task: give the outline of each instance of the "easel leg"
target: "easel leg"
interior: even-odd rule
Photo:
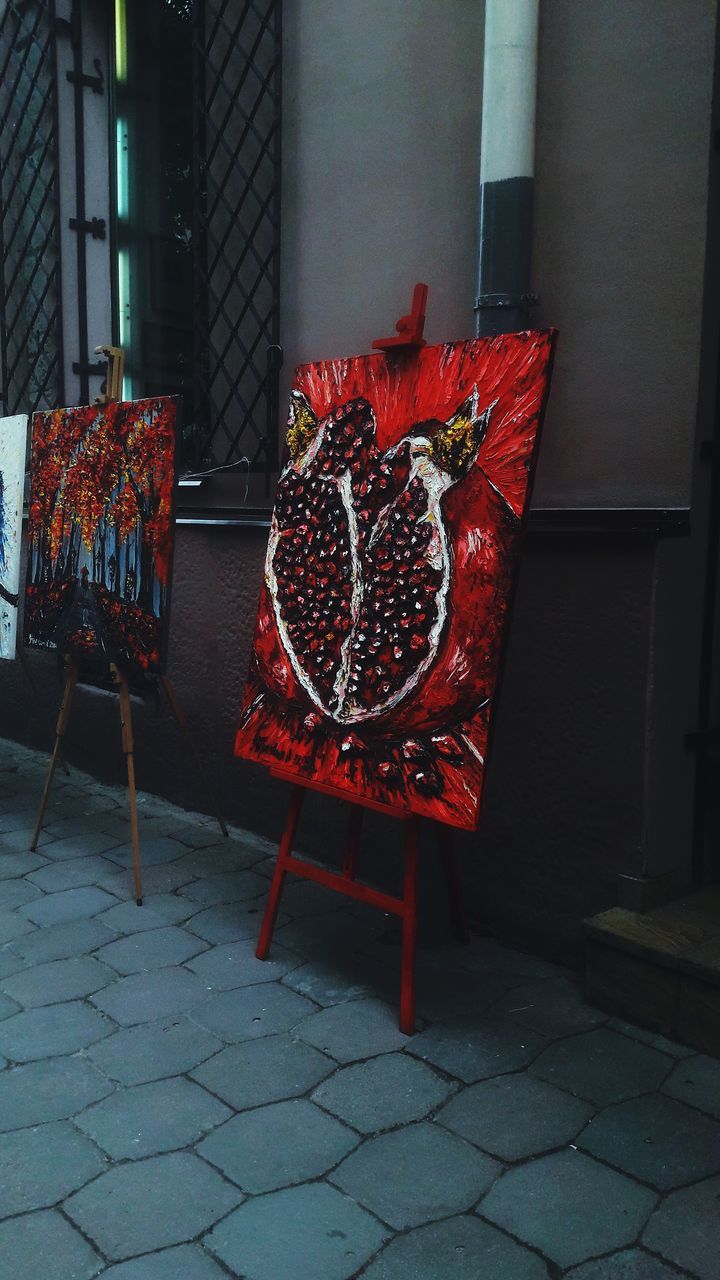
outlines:
[[[44,817],[52,781],[58,760],[62,759],[61,752],[62,741],[68,722],[73,697],[78,677],[78,666],[72,659],[66,658],[66,678],[56,728],[56,737],[39,811],[30,847],[32,851],[36,849]]]
[[[448,892],[453,923],[458,941],[469,945],[471,939],[469,924],[465,908],[460,881],[458,873],[456,857],[451,830],[443,824],[436,823],[436,832],[441,854]]]
[[[223,818],[220,813],[216,795],[207,775],[191,734],[188,722],[184,712],[178,702],[173,686],[168,678],[164,675],[160,675],[159,679],[166,694],[171,711],[187,744],[192,755],[199,775],[204,785],[223,836],[228,837],[228,831]]]
[[[256,951],[257,958],[263,960],[267,959],[272,939],[277,913],[286,875],[285,864],[292,851],[295,833],[304,796],[304,788],[298,785],[293,788],[285,827],[281,840],[275,869],[269,893]]]
[[[134,762],[134,746],[132,726],[129,687],[126,679],[114,664],[111,667],[113,679],[118,688],[122,741],[122,746],[127,763],[131,832],[133,855],[135,893],[137,905],[142,906],[142,887]]]
[[[417,928],[417,893],[419,858],[419,832],[417,819],[412,817],[405,820],[405,859],[403,928],[400,1015],[399,1023],[401,1031],[408,1036],[415,1033],[415,979]]]
[[[343,866],[343,872],[349,879],[354,880],[356,875],[363,816],[363,809],[358,804],[350,804],[350,810],[348,828],[348,837]]]

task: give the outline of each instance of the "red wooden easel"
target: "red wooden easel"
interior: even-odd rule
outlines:
[[[399,1025],[404,1034],[411,1035],[415,1029],[415,967],[417,932],[417,897],[419,858],[419,818],[411,812],[362,797],[349,795],[346,790],[304,779],[280,769],[272,768],[271,776],[291,782],[293,786],[287,815],[255,955],[263,961],[268,957],[286,875],[289,872],[359,901],[399,916],[402,921],[401,991]],[[340,798],[349,804],[349,823],[342,872],[338,873],[299,858],[292,853],[294,839],[306,790],[314,790]],[[396,897],[359,882],[356,877],[363,813],[366,807],[403,820],[405,861],[403,897]],[[462,898],[450,828],[436,823],[437,832],[455,929],[460,941],[470,942],[470,932]]]
[[[399,916],[402,921],[402,965],[399,1027],[408,1036],[415,1031],[415,967],[417,932],[417,896],[419,857],[419,818],[407,808],[401,808],[359,796],[352,796],[345,790],[303,778],[278,768],[273,768],[270,775],[290,782],[294,785],[256,951],[257,958],[264,960],[268,957],[285,878],[289,872],[347,896]],[[292,849],[304,796],[308,789],[336,796],[350,804],[349,825],[342,872],[338,873],[293,856]],[[394,897],[357,881],[357,865],[364,807],[403,820],[405,861],[403,897]],[[427,284],[418,283],[414,289],[411,310],[397,322],[395,336],[374,340],[372,348],[390,352],[411,353],[426,345],[423,336],[428,290]],[[455,929],[460,940],[469,943],[470,935],[462,898],[450,828],[438,822],[436,826]]]

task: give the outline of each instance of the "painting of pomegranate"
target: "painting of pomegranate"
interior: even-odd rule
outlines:
[[[494,697],[551,364],[555,331],[533,331],[429,347],[409,356],[378,354],[299,367],[291,396],[286,461],[278,483],[249,676],[235,752],[308,781],[354,794],[398,812],[423,814],[462,828],[475,828],[479,818]]]

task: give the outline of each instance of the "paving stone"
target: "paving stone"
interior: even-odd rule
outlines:
[[[174,924],[187,921],[195,910],[195,904],[172,893],[145,893],[144,904],[148,909],[161,916],[166,924]]]
[[[133,896],[132,900],[116,904],[97,917],[99,923],[118,934],[125,934],[158,929],[166,927],[167,922],[165,918],[146,904],[138,908]]]
[[[191,957],[204,950],[207,945],[201,939],[179,928],[168,927],[138,932],[110,943],[96,953],[97,958],[121,973],[126,975],[142,971],[183,964]]]
[[[673,1063],[668,1057],[644,1044],[603,1028],[553,1044],[532,1064],[531,1071],[547,1081],[601,1106],[650,1092],[658,1088],[669,1073]]]
[[[687,1103],[720,1119],[720,1060],[703,1055],[697,1055],[680,1063],[674,1070],[663,1086],[663,1091],[676,1099]]]
[[[664,1036],[660,1035],[654,1037],[651,1042],[653,1047],[675,1058],[680,1059],[693,1056],[696,1052],[696,1050],[672,1040]]]
[[[262,908],[259,904],[238,903],[225,906],[213,907],[202,910],[188,919],[186,927],[207,941],[217,945],[249,938],[257,939],[260,929],[262,917]],[[279,912],[278,925],[289,918]]]
[[[129,1026],[186,1012],[198,1005],[207,997],[207,986],[195,975],[179,968],[167,968],[155,971],[138,973],[121,979],[91,998],[93,1003],[122,1026]]]
[[[115,935],[94,919],[86,919],[63,924],[55,925],[36,930],[11,943],[11,949],[29,963],[38,964],[84,954],[93,951],[112,939]]]
[[[237,1111],[304,1094],[335,1068],[334,1062],[288,1033],[269,1036],[229,1046],[192,1071],[192,1077],[227,1102]]]
[[[0,978],[9,977],[27,967],[26,962],[8,947],[0,949]]]
[[[720,1126],[715,1120],[668,1097],[657,1094],[610,1106],[591,1121],[578,1139],[578,1145],[599,1158],[664,1191],[720,1172]]]
[[[0,911],[0,945],[13,940],[33,930],[34,926],[26,919],[15,912],[7,911]]]
[[[177,816],[154,820],[148,820],[148,827],[152,821],[159,821],[162,826],[162,834],[176,839],[191,849],[203,849],[207,847],[221,847],[226,843],[230,845],[235,843],[228,837],[224,837],[216,821],[208,822],[206,815],[194,815],[188,811]]]
[[[42,890],[27,880],[19,879],[0,881],[0,910],[13,911],[17,908],[42,897]]]
[[[495,1017],[494,1009],[489,1008],[507,991],[506,982],[498,974],[480,974],[440,969],[433,963],[430,967],[420,959],[417,976],[417,1010],[420,1015],[432,1021],[436,1020],[445,1024],[458,1018],[469,1017],[475,1018],[485,1010],[489,1010],[488,1016]],[[396,991],[399,982],[396,977]]]
[[[340,1161],[358,1142],[358,1135],[305,1099],[293,1099],[254,1109],[229,1120],[198,1145],[197,1152],[248,1193],[260,1194],[318,1177]]]
[[[6,1218],[35,1209],[49,1206],[83,1185],[103,1170],[106,1162],[93,1144],[65,1120],[0,1135],[0,1184],[3,1188],[0,1203],[0,1218]]]
[[[7,1131],[67,1118],[105,1097],[112,1091],[112,1084],[83,1056],[53,1058],[12,1068],[0,1074],[0,1129]]]
[[[172,893],[176,888],[189,882],[191,875],[182,872],[177,862],[167,864],[142,868],[142,877],[145,902],[152,895]],[[111,863],[112,870],[102,875],[97,881],[98,886],[115,895],[122,900],[134,899],[134,875],[131,869],[119,869],[116,865]]]
[[[443,1103],[455,1087],[439,1077],[423,1063],[404,1054],[390,1053],[340,1069],[313,1092],[313,1100],[364,1134],[369,1134],[424,1118]]]
[[[117,979],[112,969],[87,956],[81,956],[51,962],[33,967],[3,981],[3,990],[20,1005],[29,1008],[80,999],[99,990]]]
[[[315,1006],[297,994],[278,985],[263,984],[221,993],[193,1010],[193,1019],[228,1042],[246,1040],[289,1030],[314,1011]],[[199,984],[200,979],[192,975]]]
[[[173,861],[183,855],[186,851],[185,846],[177,840],[164,836],[143,838],[142,821],[140,827],[140,848],[142,865],[148,867]],[[128,841],[109,850],[108,855],[112,861],[122,866],[133,867],[133,853],[132,844]]]
[[[578,1152],[571,1150],[544,1156],[508,1171],[496,1183],[478,1206],[478,1212],[523,1242],[539,1249],[563,1269],[605,1252],[620,1248],[634,1241],[650,1214],[657,1199],[653,1192]]]
[[[203,907],[207,907],[255,898],[267,892],[267,882],[250,870],[213,876],[193,881],[180,889],[179,894],[190,899]]]
[[[20,908],[20,914],[40,926],[64,923],[98,915],[116,901],[112,896],[95,887],[84,887],[49,894],[37,901]]]
[[[656,1031],[643,1028],[618,1017],[610,1017],[607,1021],[606,1026],[611,1029],[650,1045],[657,1036]]]
[[[607,1021],[607,1015],[587,1004],[582,997],[577,979],[564,977],[553,980],[535,981],[513,988],[492,1005],[491,1014],[495,1017],[507,1017],[521,1026],[528,1027],[549,1038],[569,1035],[579,1031],[589,1030]]]
[[[219,1267],[199,1245],[182,1245],[177,1247],[124,1262],[113,1266],[103,1273],[103,1280],[225,1280],[227,1273]]]
[[[347,1280],[378,1250],[388,1234],[371,1215],[324,1182],[284,1190],[250,1200],[213,1229],[204,1243],[234,1273],[248,1280]]]
[[[282,899],[283,907],[293,919],[303,916],[322,914],[328,911],[338,910],[342,905],[342,899],[334,892],[322,886],[306,880],[290,880],[284,889]]]
[[[504,1161],[512,1162],[564,1145],[574,1139],[592,1115],[592,1108],[587,1104],[523,1072],[501,1076],[470,1086],[449,1101],[436,1118],[441,1124]]]
[[[680,1268],[685,1268],[700,1280],[718,1280],[718,1205],[720,1201],[720,1177],[715,1177],[672,1193],[663,1200],[651,1218],[641,1240],[648,1248],[657,1252]]]
[[[19,803],[6,812],[0,815],[0,831],[3,836],[3,843],[12,832],[28,830],[32,833],[34,822],[37,816],[37,805]]]
[[[40,844],[44,856],[53,860],[68,860],[81,858],[91,855],[100,855],[111,850],[113,861],[115,860],[115,847],[117,843],[116,837],[103,832],[83,830],[78,834],[65,837],[46,844]]]
[[[18,1013],[22,1004],[14,1002],[8,995],[0,994],[0,1022],[14,1014]]]
[[[243,871],[255,866],[259,857],[258,851],[252,848],[248,848],[235,841],[223,841],[219,843],[215,842],[212,846],[187,852],[176,865],[188,873],[188,878],[203,878]]]
[[[619,1252],[609,1257],[588,1262],[566,1273],[566,1280],[691,1280],[684,1272],[681,1276],[675,1268],[671,1269],[663,1264],[660,1260],[641,1249],[636,1248]]]
[[[298,1032],[303,1039],[343,1063],[401,1049],[408,1043],[408,1039],[398,1028],[396,1010],[379,1001],[368,999],[346,1002],[322,1010],[305,1020]]]
[[[417,1228],[391,1242],[362,1273],[363,1280],[455,1280],[476,1280],[548,1280],[548,1271],[543,1261],[537,1256],[508,1238],[495,1228],[475,1217],[463,1215]]]
[[[35,813],[27,816],[14,826],[12,830],[6,831],[0,835],[0,857],[7,853],[25,855],[29,853],[34,831]],[[42,857],[50,857],[49,850],[53,843],[52,838],[43,831],[38,840]]]
[[[134,1160],[191,1145],[231,1116],[229,1108],[198,1086],[181,1077],[118,1090],[111,1096],[90,1107],[75,1118],[76,1125],[116,1161],[127,1158]]]
[[[122,1084],[130,1086],[185,1073],[222,1049],[222,1041],[185,1017],[163,1019],[117,1032],[106,1040],[92,1046],[88,1052],[91,1059],[105,1074]]]
[[[372,931],[363,920],[359,919],[349,910],[339,909],[320,915],[299,919],[283,925],[279,920],[274,937],[275,941],[309,959],[327,960],[328,956],[336,957],[349,954],[368,947],[372,939]],[[394,954],[398,956],[397,948]]]
[[[29,875],[28,880],[45,892],[52,893],[74,888],[97,884],[103,875],[114,870],[114,864],[101,856],[89,855],[90,856],[51,863]]]
[[[6,851],[2,837],[0,837],[0,880],[12,879],[20,876],[24,876],[40,867],[47,865],[49,859],[36,853],[28,851],[12,852]]]
[[[100,1257],[75,1229],[56,1211],[48,1210],[30,1214],[0,1224],[0,1280],[72,1280],[92,1280],[102,1269],[104,1265]]]
[[[133,1256],[190,1240],[224,1216],[242,1200],[241,1193],[222,1179],[211,1167],[191,1153],[180,1152],[116,1166],[71,1197],[65,1204],[65,1211],[87,1236],[94,1241],[110,1260],[119,1261]]]
[[[499,1173],[501,1166],[465,1142],[432,1123],[425,1122],[364,1141],[362,1146],[348,1156],[330,1176],[331,1181],[397,1230],[462,1212],[474,1204]]]
[[[38,1008],[17,1014],[0,1024],[0,1053],[17,1062],[24,1062],[73,1053],[103,1038],[114,1029],[109,1020],[83,1002],[76,1001]]]
[[[395,974],[390,972],[383,966],[367,957],[357,955],[352,957],[342,956],[323,961],[317,960],[309,961],[290,971],[283,980],[283,984],[326,1007],[352,999],[379,997],[391,1000],[397,998],[398,982]]]
[[[482,1016],[475,1018],[466,1015],[430,1027],[406,1042],[408,1052],[439,1067],[467,1083],[521,1069],[533,1060],[547,1044],[546,1040],[533,1031],[508,1021],[495,1020]]]
[[[103,834],[117,836],[117,843],[126,839],[129,826],[129,818],[113,816],[118,812],[117,808],[106,811],[81,813],[63,817],[59,816],[47,823],[45,830],[55,838],[74,836],[82,836],[90,832],[99,832]]]
[[[208,950],[189,961],[187,967],[200,976],[209,988],[223,990],[277,980],[301,962],[299,957],[280,946],[273,947],[271,958],[264,961],[258,960],[255,954],[256,943],[253,939],[221,945]],[[198,950],[204,945],[198,939]]]

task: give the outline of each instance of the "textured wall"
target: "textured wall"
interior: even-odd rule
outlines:
[[[536,501],[559,505],[644,505],[687,501],[696,389],[714,0],[596,0],[544,0],[541,37],[535,275],[543,303],[539,319],[561,328],[556,376],[545,433]],[[367,349],[407,306],[410,286],[420,278],[430,283],[429,339],[469,336],[473,327],[482,53],[482,6],[470,0],[287,0],[283,263],[283,339],[286,351],[285,386],[295,362]],[[648,745],[681,728],[692,689],[670,687],[672,640],[656,656],[657,608],[673,613],[673,578],[683,573],[683,555],[666,555],[659,589],[655,548],[642,540],[613,542],[535,537],[528,543],[514,621],[481,836],[462,840],[471,906],[476,917],[557,950],[576,947],[581,916],[612,902],[616,872],[662,868],[687,852],[690,777],[683,777],[684,805],[653,824],[664,852],[653,860],[645,805]],[[266,538],[262,530],[178,529],[169,668],[232,818],[277,837],[282,826],[284,789],[258,768],[234,761],[230,752],[252,632]],[[45,748],[51,741],[59,690],[53,658],[32,654],[26,665],[0,664],[0,731]],[[192,807],[204,800],[169,716],[136,708],[139,783]],[[123,776],[114,708],[101,696],[83,695],[70,731],[70,758],[106,776]],[[340,805],[313,799],[301,832],[305,848],[326,852],[341,829]],[[369,823],[373,862],[386,861],[385,824]],[[660,715],[653,681],[665,690]]]

